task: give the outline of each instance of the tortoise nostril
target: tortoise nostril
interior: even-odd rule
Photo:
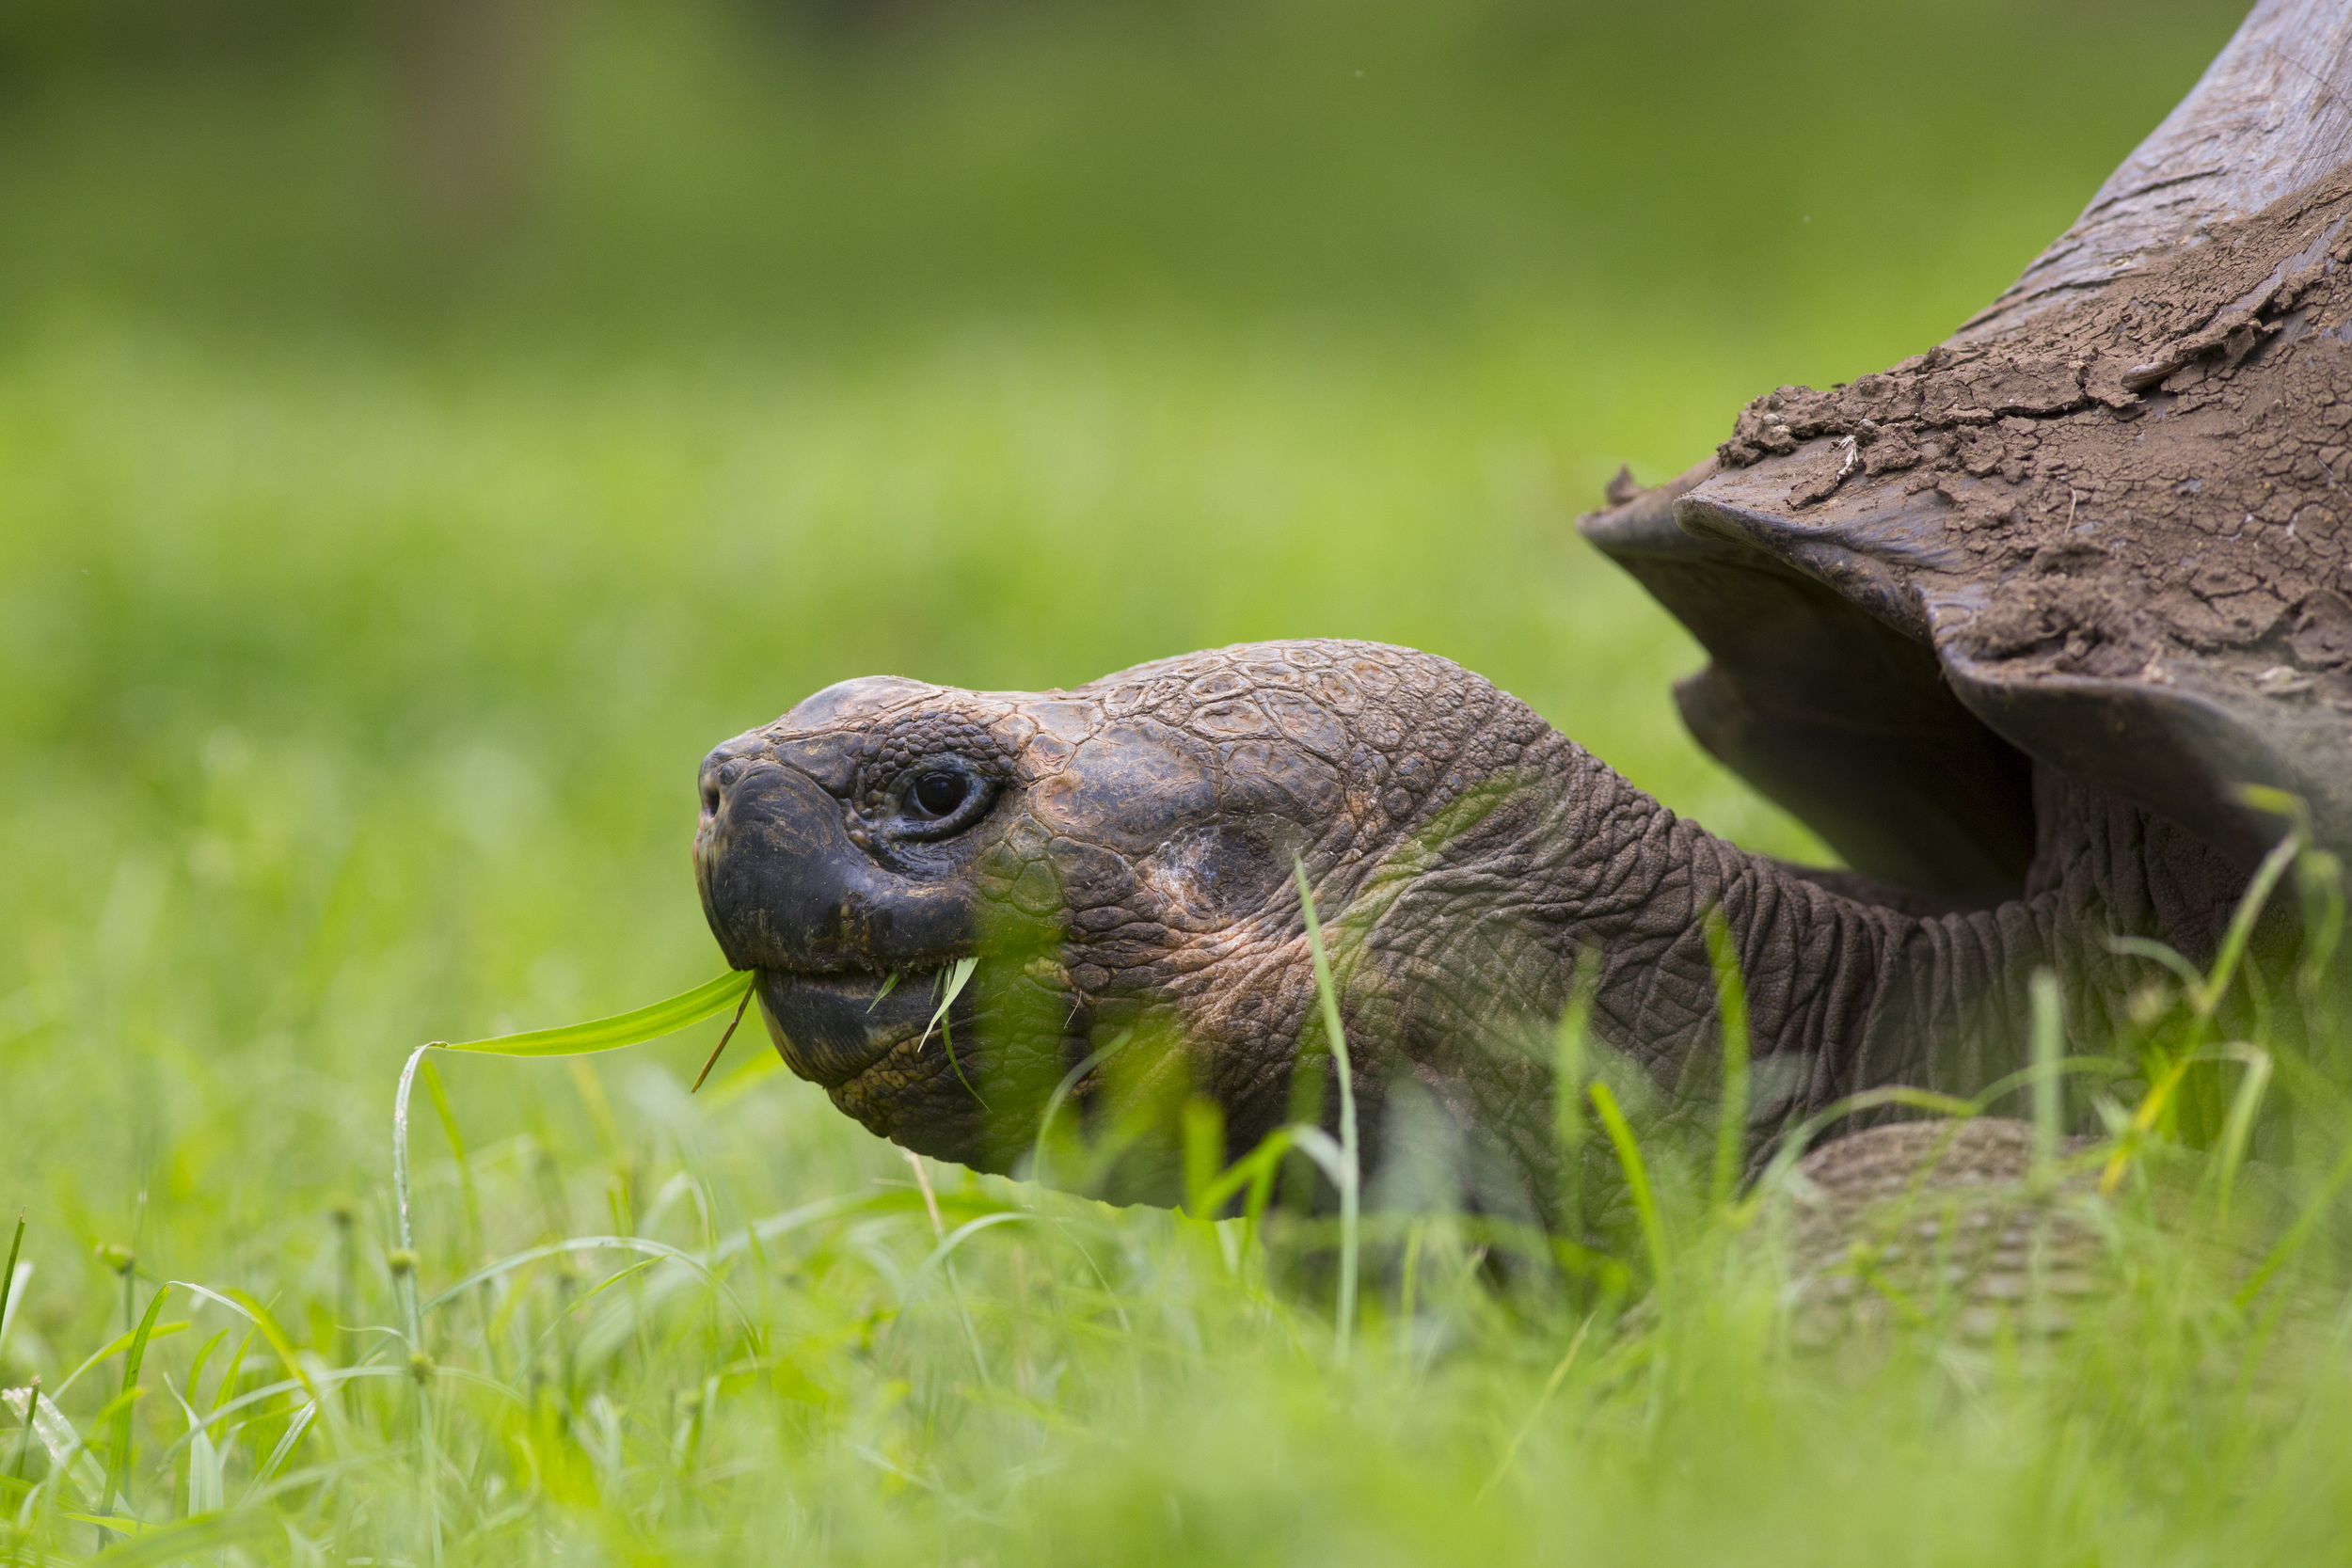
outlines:
[[[724,747],[707,757],[698,775],[703,817],[707,821],[716,818],[723,808],[726,795],[750,768],[748,763],[740,756],[728,754]]]

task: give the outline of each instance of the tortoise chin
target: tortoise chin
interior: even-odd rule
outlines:
[[[937,967],[901,971],[895,986],[888,975],[867,972],[805,974],[763,969],[758,974],[757,992],[770,1035],[783,1059],[798,1075],[831,1090],[848,1083],[903,1045],[918,1039],[937,1009]]]

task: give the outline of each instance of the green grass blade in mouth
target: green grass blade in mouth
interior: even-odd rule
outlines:
[[[752,988],[746,988],[727,1026],[690,1088],[690,1094],[698,1093],[700,1088],[709,1076],[739,1025],[752,995]]]
[[[737,1006],[747,995],[756,976],[753,971],[729,971],[692,990],[628,1013],[556,1028],[518,1033],[467,1042],[433,1042],[441,1049],[527,1057],[590,1053],[632,1046],[675,1033]]]
[[[944,1028],[950,1008],[969,981],[977,966],[977,958],[965,958],[955,960],[945,973],[944,992],[917,1045],[918,1053],[927,1041],[931,1032]]]
[[[968,957],[955,960],[945,973],[944,993],[916,1047],[918,1053],[934,1029],[940,1031],[952,1070],[976,1100],[982,1100],[965,1076],[953,1052],[949,1009],[971,979],[977,963],[977,958]],[[895,974],[890,984],[897,983]]]

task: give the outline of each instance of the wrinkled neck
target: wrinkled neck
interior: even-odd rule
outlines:
[[[1561,799],[1563,819],[1554,868],[1574,911],[1563,927],[1565,962],[1588,950],[1598,972],[1593,1001],[1597,1035],[1684,1101],[1712,1096],[1724,1047],[1708,926],[1719,919],[1744,993],[1753,1076],[1750,1119],[1760,1135],[1867,1089],[1900,1085],[1968,1097],[2013,1070],[2026,1059],[2032,975],[2053,969],[2081,1010],[2103,991],[2112,961],[2097,900],[2076,896],[2074,910],[2057,887],[1984,909],[1929,915],[1893,888],[1874,898],[1859,878],[1845,891],[1772,858],[1745,850],[1675,815],[1589,757]]]
[[[1659,1116],[1714,1115],[1724,1051],[1710,927],[1719,921],[1746,995],[1751,1123],[1758,1136],[1864,1088],[1899,1084],[1968,1094],[2022,1061],[2031,973],[2053,960],[2051,897],[1931,918],[1832,890],[1785,863],[1743,849],[1677,816],[1564,736],[1534,757],[1527,781],[1420,868],[1372,933],[1375,962],[1362,967],[1388,995],[1389,1035],[1424,1080],[1443,1086],[1482,1124],[1533,1149],[1549,1135],[1549,1035],[1580,980],[1591,987],[1591,1038],[1646,1080]]]
[[[2034,975],[2057,974],[2070,1051],[2106,1052],[2125,997],[2158,974],[2147,959],[2116,951],[2112,935],[2153,937],[2203,966],[2246,884],[2246,873],[2180,828],[2053,774],[2036,787],[2040,839],[2026,895],[1990,908],[1930,914],[1922,898],[1844,874],[1811,872],[1737,847],[1679,817],[1563,736],[1531,749],[1511,785],[1358,898],[1360,960],[1351,965],[1350,1010],[1366,1027],[1358,1097],[1379,1116],[1381,1096],[1420,1096],[1460,1147],[1497,1174],[1474,1179],[1481,1203],[1533,1202],[1540,1216],[1557,1175],[1553,1105],[1555,1028],[1580,985],[1590,987],[1589,1065],[1627,1088],[1628,1108],[1654,1128],[1677,1123],[1711,1134],[1720,1114],[1724,1052],[1710,929],[1718,921],[1745,993],[1749,1067],[1746,1119],[1752,1148],[1863,1091],[1901,1085],[1972,1099],[2028,1062]]]

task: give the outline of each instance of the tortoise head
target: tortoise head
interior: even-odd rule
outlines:
[[[1120,1072],[1073,1079],[1075,1104],[1091,1119],[1128,1088],[1205,1094],[1226,1111],[1229,1147],[1241,1149],[1288,1116],[1292,1068],[1316,992],[1295,869],[1302,864],[1327,921],[1354,907],[1404,843],[1550,730],[1525,707],[1450,661],[1397,648],[1339,641],[1244,645],[1133,668],[1070,692],[979,693],[883,676],[839,683],[712,752],[703,763],[695,862],[707,916],[731,964],[756,971],[762,1012],[784,1060],[868,1128],[913,1149],[987,1169],[1009,1169],[1030,1147],[1056,1085],[1115,1038],[1132,1042]],[[1125,1194],[1168,1202],[1166,1190]]]

